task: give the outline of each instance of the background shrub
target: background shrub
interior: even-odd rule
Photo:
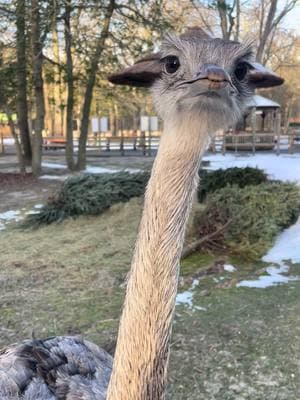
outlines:
[[[140,196],[144,193],[147,182],[149,178],[149,172],[137,173],[120,172],[120,173],[95,175],[93,174],[86,174],[69,178],[63,183],[58,193],[52,197],[48,199],[47,204],[42,208],[38,214],[30,215],[25,222],[25,226],[44,224],[49,224],[56,221],[61,221],[68,217],[75,217],[83,214],[88,215],[99,214],[112,205],[119,202],[127,202],[130,198]]]
[[[228,186],[208,195],[205,202],[206,206],[204,210],[197,212],[194,218],[193,231],[196,238],[200,238],[206,235],[210,235],[214,232],[220,231],[212,239],[203,243],[203,247],[207,247],[216,250],[226,249],[231,252],[250,258],[259,259],[271,246],[276,236],[282,229],[287,227],[293,223],[300,214],[300,197],[299,188],[295,185],[290,183],[272,182],[261,184],[257,186],[247,186],[243,188],[236,186]]]
[[[212,193],[228,185],[236,185],[241,188],[242,188],[248,185],[258,185],[267,181],[267,175],[261,170],[257,168],[248,167],[242,168],[235,167],[231,168],[225,169],[220,169],[212,171],[206,170],[199,170],[200,184],[198,188],[198,199],[200,202],[204,201],[208,193]]]

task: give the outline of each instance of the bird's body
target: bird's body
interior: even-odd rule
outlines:
[[[0,353],[0,400],[106,400],[106,394],[112,368],[112,357],[104,350],[94,344],[79,337],[50,337],[43,340],[33,340],[3,349]]]
[[[220,129],[224,129],[235,123],[242,114],[247,100],[253,94],[256,87],[267,87],[282,84],[282,79],[255,63],[250,47],[236,42],[210,38],[200,28],[194,28],[179,37],[168,35],[163,43],[159,53],[149,56],[109,78],[114,83],[150,87],[156,108],[164,123],[164,127],[157,156],[153,168],[145,196],[144,208],[131,268],[119,331],[113,367],[111,357],[91,343],[72,338],[54,338],[43,341],[35,341],[8,349],[0,355],[0,400],[97,400],[162,400],[165,396],[169,348],[178,282],[179,266],[186,225],[196,187],[201,156],[205,150],[211,134]]]

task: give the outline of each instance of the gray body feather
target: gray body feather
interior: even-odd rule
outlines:
[[[77,337],[55,337],[42,340],[31,340],[18,345],[0,350],[0,400],[105,400],[112,367],[112,357],[105,351],[94,344]]]

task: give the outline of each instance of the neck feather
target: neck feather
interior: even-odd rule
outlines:
[[[177,289],[179,266],[186,224],[194,193],[198,180],[198,171],[201,157],[208,141],[207,126],[199,127],[199,120],[186,120],[183,122],[166,122],[159,149],[145,195],[145,203],[132,263],[120,325],[112,375],[108,390],[107,400],[160,400],[164,398],[170,339]]]

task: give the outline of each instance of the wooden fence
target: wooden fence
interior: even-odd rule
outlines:
[[[130,151],[142,153],[144,155],[152,155],[152,150],[157,150],[159,142],[159,136],[146,136],[132,137],[126,136],[112,137],[103,137],[98,135],[88,136],[87,145],[87,149],[93,150],[99,150],[105,153],[116,151],[121,153],[121,155],[125,155],[126,151]],[[45,137],[43,140],[43,148],[46,150],[52,150],[65,149],[66,145],[66,142],[65,138],[59,137]],[[78,140],[74,140],[74,147],[76,148],[78,145]]]
[[[223,133],[215,136],[211,143],[210,150],[214,152],[221,152],[224,154],[228,151],[250,151],[254,153],[258,150],[273,150],[278,154],[282,151],[288,151],[293,154],[297,145],[297,139],[300,139],[297,135],[295,131],[291,129],[287,132],[281,132],[277,135],[271,132],[240,132],[236,133],[230,132]]]
[[[254,153],[258,150],[265,150],[276,151],[278,155],[282,151],[287,151],[293,154],[296,149],[300,151],[300,132],[296,132],[293,128],[286,132],[280,130],[280,134],[276,135],[271,132],[255,132],[223,133],[217,134],[211,143],[210,148],[211,152],[221,152],[224,154],[228,151],[250,151]],[[98,151],[107,154],[115,152],[119,154],[124,155],[129,152],[139,155],[153,155],[158,148],[160,136],[145,136],[133,137],[127,136],[113,137],[89,136],[87,142],[87,149]],[[66,140],[62,137],[48,137],[43,139],[43,148],[46,150],[52,150],[65,149],[66,145]],[[0,154],[4,154],[6,145],[5,143],[6,137],[0,133]],[[78,140],[74,140],[74,147],[77,148],[78,144]]]

